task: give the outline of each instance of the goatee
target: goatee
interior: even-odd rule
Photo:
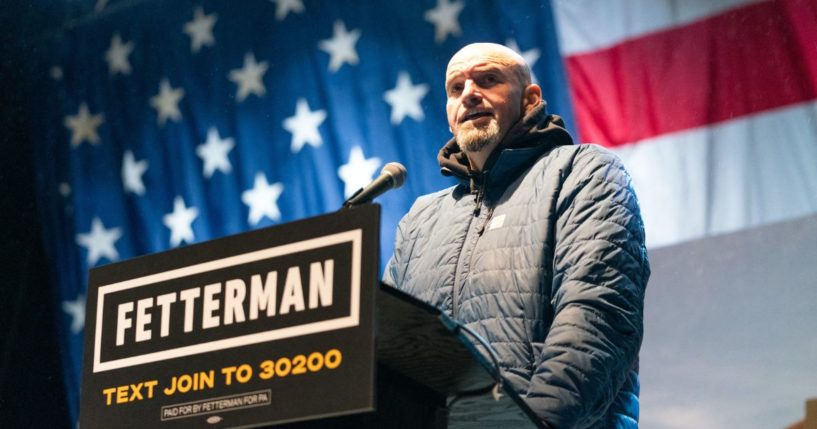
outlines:
[[[497,121],[491,120],[487,126],[480,128],[470,127],[466,129],[460,129],[456,137],[457,143],[462,151],[468,153],[474,153],[479,152],[488,147],[496,143],[499,136],[499,129]]]

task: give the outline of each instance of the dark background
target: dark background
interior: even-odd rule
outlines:
[[[31,56],[38,41],[89,10],[84,2],[61,2],[4,0],[0,12],[0,116],[0,211],[2,215],[0,226],[0,335],[0,419],[3,427],[70,427],[62,373],[60,351],[57,345],[55,303],[49,282],[45,256],[39,234],[34,187],[35,170],[32,159],[33,142],[30,133],[30,116],[28,103],[29,85],[36,84],[27,81],[26,62]]]

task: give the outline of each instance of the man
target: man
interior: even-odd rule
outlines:
[[[418,199],[398,227],[395,251],[386,269],[384,281],[438,307],[485,338],[498,353],[503,377],[548,426],[554,428],[636,428],[638,415],[637,357],[642,337],[643,301],[649,270],[638,204],[626,172],[615,155],[595,145],[574,145],[559,116],[547,114],[539,85],[531,84],[530,71],[523,59],[509,48],[493,44],[469,44],[451,58],[446,73],[447,115],[453,138],[438,154],[443,174],[458,177],[460,184]]]

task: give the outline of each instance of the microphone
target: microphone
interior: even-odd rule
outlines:
[[[360,189],[344,202],[343,208],[347,208],[371,202],[375,198],[389,190],[399,188],[404,184],[407,174],[406,168],[402,164],[395,162],[390,162],[384,166],[380,175],[366,186]]]

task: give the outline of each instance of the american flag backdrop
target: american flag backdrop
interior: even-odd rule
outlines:
[[[87,272],[90,267],[336,210],[348,195],[374,178],[385,163],[398,160],[408,168],[406,187],[378,199],[383,206],[381,265],[390,254],[396,224],[417,196],[452,185],[440,175],[435,153],[450,136],[445,118],[444,70],[450,56],[468,42],[501,42],[520,52],[530,64],[552,112],[563,116],[577,141],[600,143],[619,153],[634,178],[651,247],[660,246],[817,212],[817,5],[813,0],[752,1],[602,0],[451,0],[393,1],[315,0],[173,1],[146,0],[97,5],[98,13],[50,37],[38,52],[32,75],[41,91],[31,99],[37,113],[37,181],[45,245],[52,268],[70,409],[77,415]]]
[[[643,210],[648,246],[654,247],[817,213],[817,3],[813,0],[700,0],[684,1],[662,0],[557,0],[554,5],[565,63],[575,105],[577,125],[582,142],[596,142],[615,149],[631,172]]]
[[[435,154],[450,136],[445,118],[444,71],[449,57],[466,42],[491,41],[510,44],[526,57],[541,80],[552,109],[573,120],[550,4],[534,1],[519,2],[481,1],[363,2],[355,1],[248,0],[244,1],[147,1],[113,4],[97,16],[59,34],[40,53],[43,92],[37,102],[41,118],[38,172],[46,245],[57,285],[66,378],[72,410],[77,411],[87,270],[94,266],[336,210],[346,197],[374,178],[387,161],[405,164],[410,175],[405,188],[382,197],[382,262],[390,255],[396,224],[417,196],[453,184],[440,175]]]

